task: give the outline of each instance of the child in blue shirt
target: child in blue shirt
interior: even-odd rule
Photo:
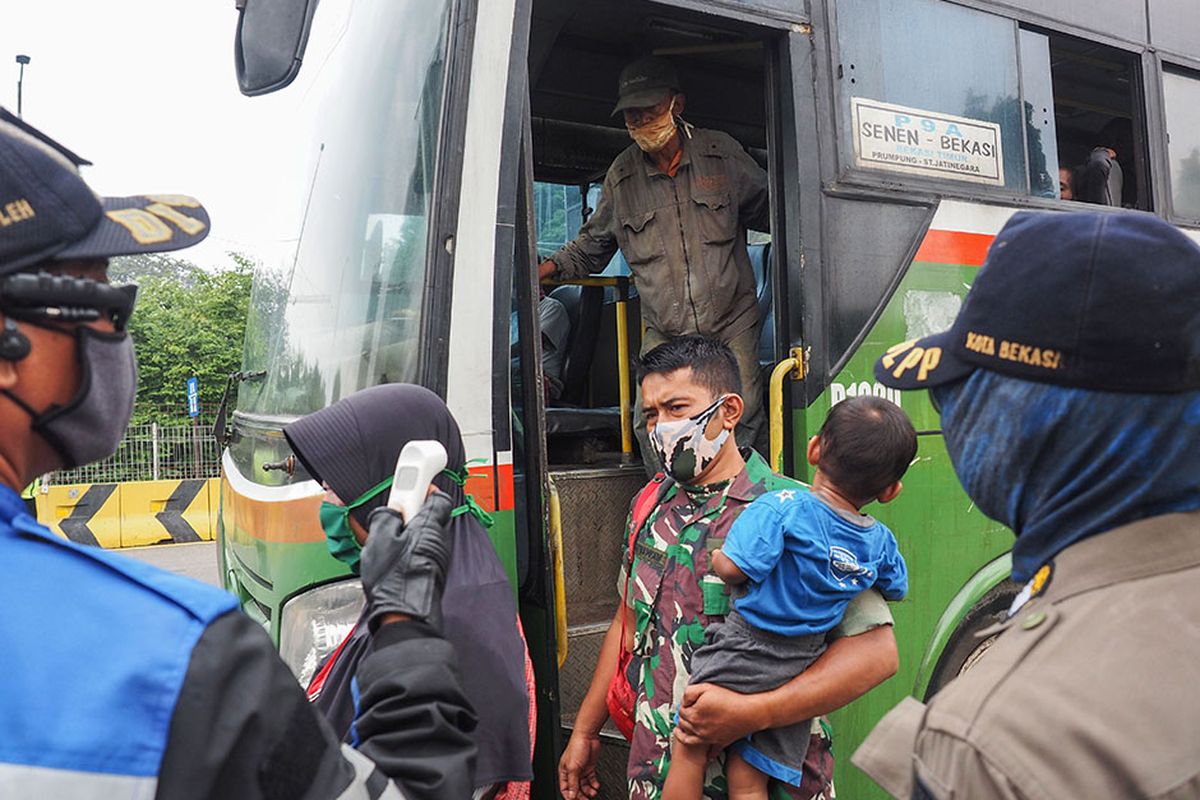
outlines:
[[[901,492],[901,479],[918,450],[915,431],[904,411],[885,399],[867,396],[845,400],[832,408],[819,434],[809,441],[807,457],[816,470],[811,489],[787,489],[764,494],[751,503],[733,524],[722,548],[713,553],[712,568],[734,591],[733,609],[723,622],[708,626],[704,643],[692,656],[690,683],[713,683],[743,694],[773,690],[801,673],[824,651],[826,634],[839,623],[851,598],[873,586],[888,600],[902,600],[907,590],[907,570],[891,530],[859,509],[872,501],[889,502]],[[811,719],[794,725],[761,731],[729,747],[725,760],[730,798],[765,798],[771,777],[798,787],[811,728]],[[699,799],[708,755],[706,747],[689,747],[674,738],[663,800]]]

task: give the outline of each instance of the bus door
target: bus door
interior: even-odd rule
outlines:
[[[560,0],[533,0],[528,47],[528,97],[522,135],[511,296],[511,393],[519,572],[523,615],[538,676],[540,713],[536,770],[547,797],[556,789],[556,762],[591,680],[601,643],[619,603],[618,571],[627,544],[626,517],[631,500],[647,479],[631,428],[640,411],[632,408],[634,365],[641,343],[641,299],[628,263],[620,252],[591,279],[538,285],[535,266],[575,236],[598,203],[604,176],[614,158],[632,144],[620,117],[612,117],[618,76],[625,63],[652,53],[673,61],[687,97],[685,119],[698,127],[729,132],[769,174],[773,230],[748,233],[761,320],[760,363],[765,376],[794,342],[788,279],[800,274],[800,216],[796,207],[801,179],[796,149],[784,155],[795,125],[789,76],[793,31],[806,31],[806,21],[781,0],[760,0],[731,11],[728,3],[687,2],[687,9],[641,0],[595,3]],[[616,730],[605,729],[600,767],[606,797],[623,792],[628,749]]]

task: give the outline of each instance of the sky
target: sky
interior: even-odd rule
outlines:
[[[18,53],[30,55],[23,82],[23,118],[95,165],[82,168],[85,179],[101,195],[180,193],[199,197],[214,222],[207,241],[179,255],[211,270],[230,265],[226,251],[233,250],[256,257],[277,258],[285,251],[293,213],[292,204],[276,202],[281,188],[299,180],[303,164],[288,147],[274,146],[274,138],[300,97],[288,92],[250,100],[237,91],[233,45],[237,16],[233,0],[40,0],[4,3],[4,23],[0,27],[0,106],[17,111]]]

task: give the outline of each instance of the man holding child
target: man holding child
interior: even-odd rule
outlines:
[[[726,345],[702,336],[673,338],[642,358],[642,396],[651,440],[669,476],[660,482],[657,502],[635,535],[631,575],[628,553],[617,588],[624,599],[605,638],[590,688],[577,716],[575,729],[560,762],[560,787],[567,800],[599,795],[595,766],[599,750],[598,732],[607,719],[606,692],[623,645],[633,654],[628,674],[637,699],[628,773],[630,798],[659,800],[668,771],[676,708],[680,714],[678,738],[688,745],[724,746],[751,733],[816,718],[850,702],[893,674],[898,664],[890,614],[878,592],[869,589],[851,599],[840,622],[826,634],[827,648],[806,671],[772,690],[745,696],[710,685],[688,686],[693,653],[705,642],[705,628],[729,614],[730,600],[724,584],[712,568],[712,559],[739,514],[756,499],[775,490],[807,491],[799,483],[773,473],[758,453],[740,450],[733,432],[744,411],[736,360]],[[829,796],[833,764],[820,722],[815,722],[800,787],[773,780],[768,789],[772,798],[815,798]],[[719,757],[709,764],[704,778],[706,797],[719,797],[725,793],[724,759]]]

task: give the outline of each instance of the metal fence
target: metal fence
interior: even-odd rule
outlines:
[[[156,423],[130,426],[115,455],[103,461],[70,470],[55,472],[49,478],[49,483],[58,485],[76,483],[110,483],[131,481],[210,478],[219,476],[220,460],[220,449],[214,439],[212,425],[161,426]]]

